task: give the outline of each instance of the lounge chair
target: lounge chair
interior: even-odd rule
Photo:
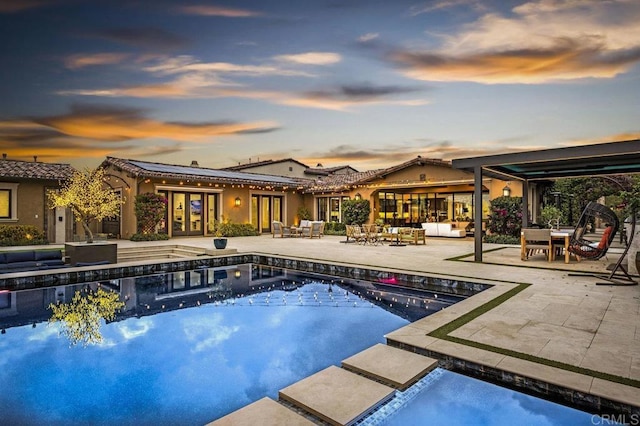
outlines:
[[[411,244],[417,245],[421,242],[426,245],[426,237],[425,230],[421,228],[411,228],[403,227],[398,229],[400,234],[399,236],[400,242],[407,242]]]
[[[324,222],[320,221],[312,221],[311,224],[309,235],[310,238],[315,238],[313,237],[321,238],[323,233],[324,226]]]
[[[345,226],[346,234],[346,242],[348,243],[352,241],[359,243],[362,238],[364,237],[364,234],[358,225],[347,225]]]
[[[374,224],[363,224],[361,228],[363,236],[360,241],[364,244],[379,245],[377,244],[381,243],[382,235],[378,226]]]
[[[286,237],[290,237],[292,235],[290,227],[284,226],[283,222],[277,221],[273,221],[272,224],[272,238],[275,238],[276,234],[282,238]]]

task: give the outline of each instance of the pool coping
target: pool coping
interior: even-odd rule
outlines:
[[[443,279],[449,283],[451,289],[457,289],[460,283],[467,283],[492,286],[483,291],[441,311],[387,334],[387,344],[438,359],[443,367],[494,382],[548,399],[556,400],[587,411],[640,414],[640,406],[633,404],[640,400],[640,388],[625,385],[574,372],[569,371],[433,337],[428,334],[479,306],[507,292],[517,284],[511,282],[431,273],[384,267],[374,268],[349,262],[322,261],[292,256],[254,252],[215,256],[201,256],[190,258],[139,261],[97,266],[83,267],[25,273],[6,274],[0,278],[0,289],[19,290],[104,280],[209,267],[229,266],[241,263],[256,263],[261,265],[294,269],[299,271],[333,275],[369,281],[392,274],[417,283],[428,283],[430,278]]]

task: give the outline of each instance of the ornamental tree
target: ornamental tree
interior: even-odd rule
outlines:
[[[106,172],[101,168],[93,170],[87,168],[81,171],[76,171],[71,178],[64,184],[59,192],[49,192],[48,196],[51,208],[60,207],[70,208],[76,221],[81,223],[86,234],[88,243],[93,243],[93,233],[88,225],[94,220],[100,221],[105,218],[119,215],[122,202],[119,195],[112,189],[105,187],[104,177]]]
[[[134,206],[138,227],[138,232],[145,234],[149,234],[154,233],[156,227],[164,217],[167,206],[167,199],[163,195],[149,192],[140,194],[135,197],[135,208]]]

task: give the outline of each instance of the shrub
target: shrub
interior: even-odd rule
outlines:
[[[348,225],[355,224],[360,225],[368,221],[371,210],[369,200],[360,199],[362,200],[345,200],[342,205],[343,209],[344,224]]]
[[[32,225],[0,225],[0,246],[12,246],[35,245],[43,245],[48,244],[48,242],[43,231]]]
[[[131,236],[130,240],[133,241],[155,241],[168,240],[170,235],[163,233],[147,234],[143,233],[136,233]]]
[[[547,205],[542,209],[541,214],[540,225],[545,228],[550,228],[556,224],[556,219],[558,224],[564,223],[564,219],[562,211],[556,207],[551,205]]]
[[[214,235],[217,237],[228,237],[251,236],[255,236],[259,235],[257,229],[252,225],[248,223],[240,224],[233,223],[229,221],[224,221],[220,222],[216,221],[214,223]]]
[[[502,196],[491,200],[491,206],[487,226],[488,231],[492,234],[507,235],[519,238],[521,233],[522,211],[522,197],[506,197]]]
[[[312,218],[311,212],[304,206],[300,206],[297,210],[297,215],[300,221],[301,220],[311,220]]]
[[[134,208],[137,221],[138,232],[144,234],[154,234],[156,227],[164,217],[166,210],[167,200],[163,195],[149,192],[137,195],[135,198]]]
[[[492,235],[488,235],[484,236],[484,242],[487,243],[503,244],[507,244],[520,245],[520,238],[509,235],[494,234]]]
[[[324,234],[329,235],[346,235],[346,225],[342,223],[336,222],[326,222],[325,225],[324,230]]]

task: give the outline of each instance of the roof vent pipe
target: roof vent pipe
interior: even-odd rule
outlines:
[[[7,159],[7,153],[2,153],[2,157],[4,161],[5,160]]]
[[[36,161],[37,163],[37,156],[34,155],[33,158],[35,163]]]
[[[196,160],[192,160],[191,165],[191,167],[199,167],[198,161]]]

